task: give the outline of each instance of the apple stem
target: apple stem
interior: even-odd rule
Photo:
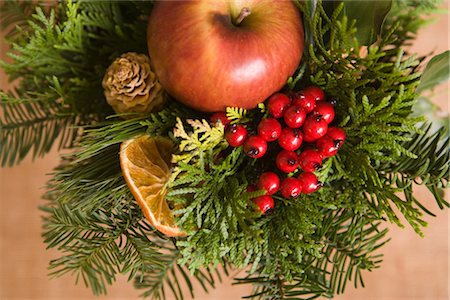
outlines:
[[[251,9],[247,7],[243,7],[240,13],[236,19],[235,20],[235,24],[236,26],[240,25],[241,22],[247,17],[251,14]]]

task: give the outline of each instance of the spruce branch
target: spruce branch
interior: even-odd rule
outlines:
[[[116,120],[98,123],[94,125],[85,128],[84,135],[80,142],[82,149],[78,156],[82,160],[86,159],[99,154],[104,150],[112,146],[117,145],[126,140],[145,133],[154,136],[164,136],[169,134],[175,125],[177,116],[182,115],[191,115],[184,110],[186,109],[173,102],[169,102],[163,110],[135,119],[120,121]]]
[[[105,167],[110,168],[106,161],[116,161],[111,157],[117,154],[117,147],[112,147],[99,155],[106,160],[93,156],[86,161],[72,158],[66,166],[61,168],[56,178],[59,182],[51,182],[52,189],[48,195],[51,202],[42,208],[46,213],[44,220],[44,238],[49,248],[56,247],[65,255],[52,261],[50,267],[54,276],[70,273],[83,279],[86,285],[90,286],[95,294],[104,294],[108,284],[112,284],[119,273],[128,275],[130,280],[134,279],[137,288],[146,289],[145,296],[160,297],[164,298],[168,287],[177,299],[183,299],[178,287],[182,278],[191,289],[193,295],[191,279],[183,268],[176,263],[179,253],[170,240],[160,235],[143,220],[142,212],[135,202],[131,201],[132,197],[121,176],[118,166],[113,167],[120,173],[114,174],[111,170],[105,173]],[[194,276],[206,291],[215,282],[210,270],[195,272]],[[73,173],[73,177],[65,178],[65,174]],[[176,268],[181,274],[175,273]],[[69,199],[66,195],[72,195]]]
[[[328,215],[324,220],[323,225],[319,231],[323,237],[325,245],[322,256],[315,263],[315,268],[309,269],[313,275],[319,276],[319,280],[328,286],[328,292],[331,294],[343,292],[348,281],[353,281],[356,288],[360,284],[364,286],[361,274],[362,270],[371,270],[377,267],[381,260],[381,255],[373,253],[385,244],[389,240],[386,239],[387,229],[379,229],[380,223],[370,218],[347,209],[348,210],[338,210]],[[329,270],[329,272],[317,271],[319,270]],[[328,265],[331,264],[331,271]]]
[[[197,270],[193,273],[189,273],[185,266],[181,266],[176,262],[179,258],[179,253],[174,249],[170,249],[160,256],[159,264],[152,264],[150,269],[140,275],[135,277],[135,286],[139,289],[145,290],[141,296],[153,299],[168,299],[167,289],[175,300],[180,300],[184,299],[184,295],[182,291],[187,287],[191,297],[195,297],[193,286],[193,280],[197,281],[205,292],[209,292],[209,288],[215,288],[216,281],[222,281],[220,271],[208,267]],[[223,272],[228,275],[226,264],[224,264]]]
[[[38,94],[28,95],[23,98],[18,98],[0,91],[0,107],[2,110],[2,115],[0,115],[0,157],[2,166],[11,166],[23,160],[28,153],[32,153],[33,158],[42,156],[50,151],[53,145],[59,141],[59,148],[71,148],[81,133],[78,128],[73,127],[73,125],[82,123],[82,117],[74,113],[68,109],[52,101],[52,94]]]
[[[253,293],[245,298],[268,299],[314,299],[320,296],[331,297],[335,294],[343,292],[348,281],[354,281],[354,286],[364,285],[362,279],[362,271],[375,269],[381,261],[381,255],[372,253],[387,243],[386,236],[387,230],[378,230],[380,223],[374,223],[362,215],[347,209],[343,209],[329,212],[322,221],[316,237],[321,237],[324,249],[320,251],[321,255],[317,256],[305,253],[301,263],[304,272],[297,273],[291,278],[286,278],[286,271],[281,263],[270,273],[249,274],[246,278],[236,278],[236,284],[254,284]]]
[[[17,163],[32,150],[34,156],[46,154],[57,138],[61,138],[61,146],[72,147],[81,130],[77,129],[81,125],[93,124],[104,119],[112,110],[104,99],[101,83],[104,72],[114,58],[125,52],[132,51],[146,53],[146,17],[152,3],[131,2],[126,4],[118,2],[62,2],[44,10],[41,3],[13,1],[7,1],[1,4],[2,26],[17,25],[10,38],[12,49],[7,55],[12,59],[12,63],[0,62],[0,66],[6,71],[11,81],[20,77],[14,96],[2,92],[2,109],[7,120],[2,119],[0,133],[2,137],[1,151],[2,165]]]
[[[50,267],[54,276],[59,276],[69,273],[83,279],[86,285],[90,286],[95,294],[104,294],[108,284],[112,284],[119,273],[128,274],[130,280],[134,278],[137,287],[146,289],[145,296],[164,297],[167,287],[177,299],[182,299],[182,295],[178,287],[182,279],[192,289],[191,280],[182,266],[178,266],[179,253],[170,240],[160,235],[143,220],[142,212],[133,198],[122,176],[118,158],[120,142],[143,132],[161,134],[160,130],[167,134],[166,130],[174,124],[167,124],[164,120],[176,120],[168,117],[168,111],[162,111],[145,120],[139,119],[117,122],[94,129],[90,129],[80,143],[81,147],[77,153],[65,158],[62,165],[56,170],[53,180],[49,183],[48,204],[42,208],[46,213],[44,220],[44,238],[49,247],[57,247],[64,255],[52,261]],[[212,275],[212,269],[196,270],[194,276],[206,291],[215,281]]]
[[[122,231],[120,230],[114,230],[115,226],[110,229],[100,225],[106,222],[111,225],[110,221],[104,220],[109,218],[109,213],[96,214],[89,216],[81,213],[77,213],[71,206],[63,205],[58,208],[49,208],[45,209],[51,216],[45,218],[44,233],[45,242],[54,247],[58,245],[58,249],[64,253],[65,255],[50,262],[50,268],[53,276],[59,276],[68,273],[76,275],[77,280],[81,277],[87,286],[90,286],[95,294],[106,293],[106,283],[110,284],[115,281],[115,277],[118,270],[118,265],[116,259],[119,259],[119,251],[116,242]]]
[[[417,159],[412,159],[406,157],[394,163],[381,165],[380,169],[387,173],[387,180],[393,185],[399,188],[403,193],[406,201],[413,203],[427,213],[433,215],[413,194],[413,188],[417,185],[425,185],[432,194],[440,209],[450,206],[443,196],[443,190],[449,187],[450,169],[448,162],[450,161],[450,153],[449,149],[450,139],[447,131],[443,128],[435,133],[431,133],[431,124],[422,126],[423,134],[416,134],[412,136],[411,140],[405,143],[405,148],[414,153],[417,153]]]
[[[136,203],[130,202],[131,196],[123,180],[111,180],[117,172],[118,160],[114,160],[117,164],[110,165],[104,161],[96,158],[78,164],[72,156],[59,168],[59,172],[49,184],[48,204],[42,208],[46,214],[44,218],[44,241],[51,247],[56,247],[65,255],[52,261],[50,267],[54,276],[70,273],[82,278],[87,286],[90,286],[95,294],[106,293],[106,285],[114,282],[122,262],[121,250],[118,245],[129,227],[136,227],[143,216]],[[108,153],[102,153],[107,157],[113,154],[117,155],[117,148],[111,148]],[[107,178],[102,178],[107,174]]]
[[[200,283],[203,289],[207,292],[209,287],[214,288],[216,280],[221,280],[220,274],[215,277],[210,267],[203,270],[198,270],[192,275],[187,272],[186,268],[177,264],[180,255],[178,251],[170,241],[153,237],[152,241],[149,240],[145,233],[141,234],[130,228],[127,234],[126,245],[123,250],[123,255],[126,260],[122,269],[122,273],[129,273],[129,279],[134,278],[134,283],[137,288],[143,290],[142,297],[149,297],[152,299],[166,299],[168,296],[167,289],[175,299],[184,299],[183,291],[183,286],[187,287],[192,298],[194,296],[194,291],[192,282],[194,279]],[[153,248],[147,246],[153,242],[158,246],[158,252]],[[227,275],[227,268],[223,270]]]
[[[28,21],[34,13],[37,6],[45,6],[45,3],[39,3],[39,1],[32,2],[24,1],[2,1],[0,4],[0,28],[5,34],[5,38],[9,41],[18,41],[21,39],[23,39],[25,34],[31,30],[28,26]]]

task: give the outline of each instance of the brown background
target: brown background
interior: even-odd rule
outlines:
[[[58,257],[58,252],[46,250],[40,236],[41,228],[40,212],[36,207],[42,203],[40,197],[44,190],[43,186],[50,177],[46,176],[58,162],[58,152],[52,151],[47,157],[32,162],[29,158],[19,166],[0,170],[0,299],[138,299],[139,292],[132,288],[132,284],[126,282],[126,278],[120,277],[115,285],[109,288],[109,295],[96,298],[80,283],[75,286],[73,277],[68,276],[57,279],[47,277],[47,264],[49,260]],[[390,236],[393,240],[382,249],[385,256],[381,269],[365,273],[366,289],[355,289],[349,284],[345,295],[336,296],[340,300],[372,299],[381,300],[442,300],[449,299],[449,211],[440,211],[424,189],[420,189],[419,195],[433,212],[437,214],[437,218],[426,217],[430,225],[424,230],[426,237],[420,238],[408,227],[401,229],[391,226]],[[449,48],[448,41],[448,16],[446,12],[435,17],[436,23],[420,32],[419,38],[414,46],[414,51],[426,55],[432,51],[439,53]],[[228,279],[208,295],[197,289],[197,299],[238,299],[249,292],[248,286],[231,286]],[[436,89],[433,98],[447,113],[448,109],[448,84]],[[4,74],[0,72],[0,87],[4,89],[8,87]],[[5,58],[6,44],[1,43],[1,58]]]

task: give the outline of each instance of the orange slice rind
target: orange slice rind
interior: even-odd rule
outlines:
[[[165,198],[167,191],[167,184],[171,175],[171,159],[173,151],[173,143],[169,139],[161,137],[153,137],[144,135],[126,141],[122,143],[120,151],[120,163],[123,175],[128,186],[143,212],[144,216],[152,225],[155,228],[164,234],[171,237],[185,236],[186,235],[176,224],[175,219],[169,206]]]

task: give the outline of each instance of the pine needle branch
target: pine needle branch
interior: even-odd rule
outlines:
[[[323,220],[317,234],[322,237],[323,249],[320,256],[305,254],[300,264],[304,271],[290,278],[286,278],[286,270],[281,271],[285,266],[278,264],[274,271],[269,274],[265,273],[251,274],[244,278],[236,278],[236,284],[254,284],[254,289],[252,295],[245,297],[260,299],[314,299],[321,296],[330,297],[336,293],[342,293],[345,289],[347,282],[354,281],[354,286],[364,285],[362,279],[362,271],[375,269],[381,261],[381,255],[372,253],[388,242],[385,237],[387,230],[378,230],[379,223],[372,224],[372,220],[366,218],[349,210],[345,209],[329,213]]]
[[[5,34],[5,39],[12,41],[17,41],[23,38],[23,34],[26,30],[27,26],[27,22],[35,11],[37,5],[42,6],[43,3],[33,3],[26,1],[2,1],[0,4],[0,28]],[[21,28],[21,30],[17,30],[17,28]]]
[[[221,274],[217,271],[208,267],[203,269],[196,270],[193,274],[188,272],[185,266],[178,265],[177,261],[180,257],[179,253],[174,249],[169,249],[161,256],[158,264],[152,264],[148,270],[135,277],[135,286],[139,289],[145,290],[141,296],[159,300],[168,299],[167,289],[175,300],[180,300],[184,299],[183,291],[187,287],[191,297],[195,297],[193,286],[193,280],[199,282],[205,292],[209,292],[209,288],[215,288],[216,281],[221,281]],[[228,271],[225,264],[223,271],[228,276]]]
[[[1,123],[1,143],[0,156],[3,165],[17,163],[33,150],[33,156],[41,156],[48,151],[59,137],[61,141],[60,147],[73,147],[80,131],[79,126],[96,123],[113,112],[104,99],[101,83],[104,72],[114,58],[126,51],[146,53],[146,18],[141,17],[146,16],[152,4],[148,3],[131,2],[127,4],[116,2],[62,2],[45,9],[41,3],[14,1],[7,1],[1,4],[2,27],[16,25],[15,31],[11,31],[12,50],[7,55],[12,59],[12,63],[0,62],[0,66],[6,71],[11,81],[20,77],[14,97],[1,91],[1,106],[4,111]]]
[[[450,167],[448,163],[450,160],[450,153],[449,149],[450,139],[447,132],[444,128],[432,134],[431,131],[431,124],[423,126],[424,134],[417,134],[412,137],[410,141],[405,143],[405,148],[414,153],[417,153],[418,159],[404,158],[392,164],[384,164],[379,168],[387,173],[387,180],[403,192],[406,201],[418,206],[422,210],[430,215],[434,215],[414,196],[413,189],[416,185],[425,185],[434,197],[439,208],[442,209],[450,207],[443,194],[443,190],[449,187],[450,171]]]
[[[179,286],[183,280],[192,290],[191,280],[184,267],[178,265],[179,253],[170,240],[160,235],[143,220],[142,212],[134,200],[122,176],[118,158],[120,141],[146,131],[160,134],[158,130],[167,130],[167,124],[161,120],[168,112],[161,112],[144,121],[139,119],[119,122],[91,130],[81,142],[82,147],[80,152],[65,158],[64,163],[57,169],[53,180],[49,183],[48,204],[42,208],[46,213],[44,220],[44,239],[50,248],[57,247],[64,255],[52,261],[50,267],[54,276],[60,276],[67,273],[73,274],[84,281],[97,294],[104,294],[108,284],[112,284],[119,273],[128,274],[130,280],[134,278],[137,287],[147,289],[145,295],[156,297],[164,297],[167,287],[177,299],[183,299]],[[215,282],[210,269],[195,271],[194,276],[206,291]],[[114,140],[103,139],[112,132],[119,133]],[[96,144],[101,141],[101,145]]]
[[[82,118],[64,107],[48,99],[52,95],[35,95],[34,97],[16,98],[0,91],[0,107],[2,111],[0,118],[0,158],[3,166],[7,165],[11,166],[23,160],[28,153],[32,153],[33,158],[42,156],[50,151],[53,145],[59,140],[59,148],[67,148],[72,147],[80,133],[78,128],[72,127],[76,124],[82,123]]]

